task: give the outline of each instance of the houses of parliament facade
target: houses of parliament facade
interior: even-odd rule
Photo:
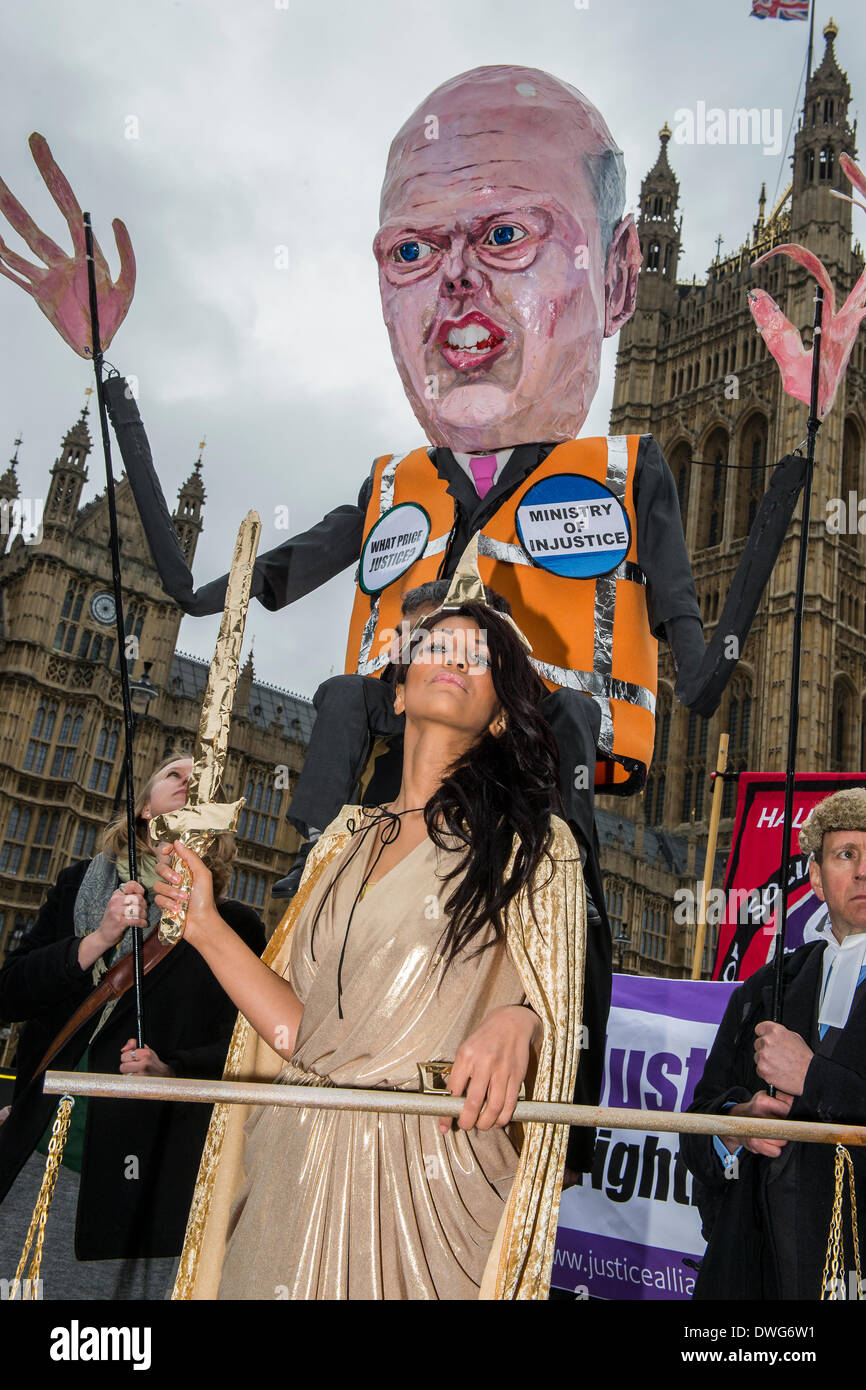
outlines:
[[[805,439],[807,408],[784,395],[777,365],[757,335],[746,301],[750,286],[766,288],[810,345],[815,283],[799,265],[782,255],[751,271],[755,259],[786,241],[804,243],[823,261],[841,305],[864,266],[860,246],[852,243],[852,207],[831,191],[851,192],[838,162],[843,151],[856,158],[856,126],[849,124],[850,85],[835,56],[836,27],[830,21],[821,60],[810,76],[794,142],[790,186],[771,209],[761,189],[755,222],[736,252],[713,259],[704,282],[677,280],[683,223],[667,125],[661,130],[659,157],[642,182],[637,226],[643,254],[636,312],[620,333],[610,433],[653,433],[673,471],[707,639],[712,635],[772,467]],[[46,495],[41,540],[0,544],[0,960],[34,921],[47,892],[63,866],[97,852],[99,833],[123,803],[122,714],[104,494],[80,506],[91,445],[86,409],[63,440]],[[678,977],[690,974],[694,927],[674,921],[674,893],[701,879],[718,736],[729,734],[729,770],[783,771],[788,725],[793,610],[801,502],[719,711],[708,721],[676,704],[670,651],[661,646],[655,752],[646,788],[638,798],[599,797],[598,819],[617,969]],[[866,514],[858,531],[858,500],[866,494],[866,338],[861,333],[832,410],[818,434],[805,603],[798,766],[801,771],[866,770]],[[231,894],[255,906],[271,929],[285,906],[269,897],[272,883],[286,872],[298,839],[284,818],[314,719],[310,701],[257,682],[248,657],[236,694],[224,787],[231,798],[246,795]],[[142,782],[163,758],[192,751],[209,665],[175,650],[182,612],[163,594],[126,480],[117,486],[127,634],[135,640],[129,662],[136,716],[135,775]],[[174,522],[190,568],[201,529],[205,497],[200,457],[179,492]],[[725,782],[714,883],[719,883],[733,829],[736,781]],[[0,480],[0,508],[9,508],[19,496],[15,459]],[[834,499],[843,499],[847,526],[828,527]]]

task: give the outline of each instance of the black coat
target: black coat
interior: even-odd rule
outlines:
[[[769,1299],[783,1297],[819,1299],[833,1203],[835,1146],[831,1144],[789,1142],[778,1161],[740,1150],[737,1177],[728,1181],[711,1136],[682,1135],[679,1143],[684,1160],[695,1178],[696,1194],[708,1244],[694,1292],[695,1299]],[[757,971],[731,997],[690,1109],[721,1114],[727,1102],[743,1103],[768,1085],[756,1073],[754,1062],[755,1026],[772,1017],[772,964]],[[845,1028],[837,1032],[831,1055],[815,1055],[808,1067],[802,1096],[794,1098],[788,1118],[866,1125],[866,981],[857,990]],[[784,1026],[799,1033],[813,1049],[818,1046],[817,1014],[822,974],[823,943],[814,942],[793,951],[785,960]],[[791,1192],[784,1202],[791,1213],[786,1232],[778,1232],[769,1212],[768,1184],[782,1179]],[[852,1147],[858,1210],[866,1213],[866,1154]],[[850,1212],[846,1195],[844,1209],[845,1269],[853,1269]],[[785,1242],[795,1245],[795,1261],[785,1256]],[[861,1219],[860,1240],[862,1248],[866,1225]]]
[[[144,1101],[88,1100],[75,1240],[79,1260],[179,1255],[211,1109],[208,1105]],[[50,1120],[59,1101],[42,1093],[42,1075],[33,1072],[52,1041],[93,988],[92,969],[82,970],[77,961],[79,939],[74,936],[74,902],[89,861],[78,862],[61,871],[31,930],[0,970],[0,1019],[27,1022],[19,1042],[16,1086],[11,1114],[0,1128],[0,1199],[1,1203]],[[145,1041],[181,1077],[220,1079],[237,1010],[195,949],[182,941],[144,977]],[[121,1047],[137,1032],[132,988],[120,1000],[90,1048],[89,1069],[95,1072],[119,1072]],[[243,904],[232,901],[219,904],[220,915],[258,955],[265,948],[264,926],[255,912]],[[55,1070],[72,1070],[83,1055],[101,1014],[98,1010],[71,1038],[50,1065]],[[126,1176],[137,1167],[138,1177]]]

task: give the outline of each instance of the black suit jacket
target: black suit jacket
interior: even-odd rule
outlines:
[[[87,1108],[75,1245],[80,1260],[179,1255],[211,1107],[207,1105],[90,1099]],[[0,1130],[0,1199],[1,1203],[55,1111],[58,1098],[42,1094],[42,1074],[34,1071],[51,1042],[93,988],[92,973],[79,967],[73,916],[75,899],[89,861],[81,861],[62,870],[30,932],[0,970],[0,1016],[8,1021],[27,1021],[18,1047],[16,1084],[11,1114]],[[182,940],[143,978],[146,1042],[181,1077],[220,1078],[237,1010],[196,951]],[[90,1048],[89,1068],[97,1072],[118,1072],[122,1045],[136,1033],[133,989],[121,998]],[[219,904],[220,914],[258,955],[265,948],[264,926],[256,913],[244,904],[232,901]],[[97,1014],[82,1026],[51,1064],[52,1069],[71,1070],[82,1057],[99,1019]]]
[[[683,1135],[679,1143],[684,1160],[693,1175],[708,1245],[693,1297],[704,1299],[776,1299],[785,1281],[780,1277],[778,1239],[770,1213],[767,1192],[782,1166],[791,1191],[791,1215],[798,1254],[795,1297],[816,1301],[820,1294],[833,1200],[835,1148],[833,1144],[789,1143],[783,1151],[784,1164],[740,1150],[737,1177],[728,1181],[710,1136]],[[768,1085],[756,1073],[754,1061],[755,1026],[772,1017],[772,964],[756,972],[731,997],[690,1109],[700,1112],[721,1113],[728,1102],[743,1103]],[[837,1035],[831,1055],[814,1055],[806,1075],[803,1093],[792,1102],[789,1118],[866,1125],[866,981],[856,992],[847,1024]],[[817,1016],[824,944],[815,941],[786,956],[783,1023],[814,1048],[818,1045]],[[858,1211],[866,1211],[866,1155],[855,1147],[852,1151]],[[845,1207],[847,1266],[853,1267],[847,1197]]]

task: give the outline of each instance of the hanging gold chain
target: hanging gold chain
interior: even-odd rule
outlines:
[[[59,1104],[53,1124],[45,1170],[27,1236],[10,1291],[10,1300],[16,1299],[29,1252],[35,1236],[35,1243],[29,1271],[25,1279],[23,1298],[37,1299],[39,1295],[39,1273],[41,1264],[46,1220],[53,1195],[75,1101],[71,1095],[64,1095]]]
[[[853,1248],[858,1300],[862,1300],[866,1296],[861,1275],[857,1214],[853,1162],[849,1151],[843,1145],[837,1145],[834,1172],[834,1197],[827,1251],[825,1259],[820,1301],[845,1299],[844,1237],[842,1220],[844,1200],[845,1172],[847,1167],[852,1223]]]

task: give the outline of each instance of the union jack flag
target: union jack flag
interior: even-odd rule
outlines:
[[[810,0],[752,0],[751,16],[762,19],[769,18],[780,18],[786,20],[808,20]]]

